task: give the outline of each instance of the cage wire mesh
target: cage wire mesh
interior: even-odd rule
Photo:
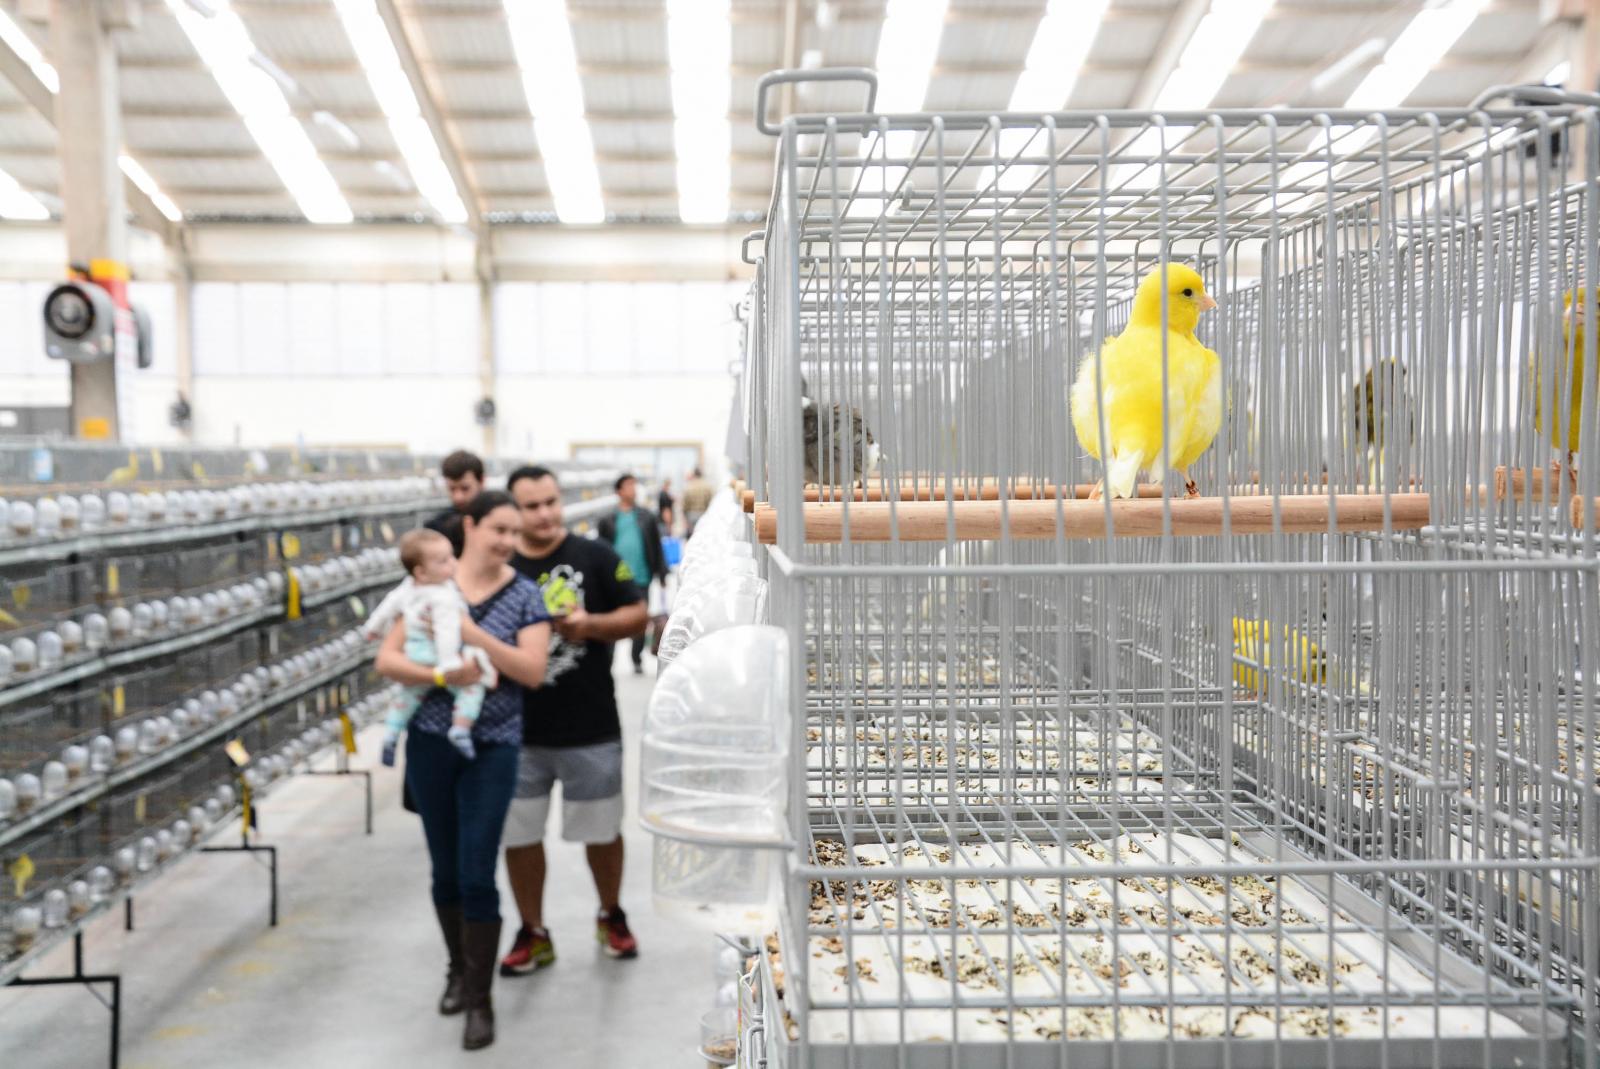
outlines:
[[[1541,110],[790,117],[780,128],[775,191],[755,262],[744,382],[757,527],[772,544],[773,616],[792,636],[796,770],[789,813],[800,851],[786,881],[781,927],[768,942],[770,1064],[799,1066],[1318,1065],[1560,1065],[1593,1055],[1600,942],[1596,763],[1600,589],[1593,513],[1600,463],[1570,463],[1559,431],[1598,441],[1593,326],[1576,355],[1592,370],[1582,391],[1562,298],[1596,286],[1600,155],[1595,111],[1554,105]],[[1176,263],[1194,266],[1219,304],[1198,333],[1220,356],[1226,414],[1215,443],[1188,472],[1222,510],[1213,534],[1173,534],[1175,498],[1163,489],[1150,537],[1112,536],[1121,502],[1078,500],[1104,473],[1075,441],[1066,396],[1081,361],[1124,327],[1141,276]],[[1382,515],[1363,529],[1285,524],[1292,503],[1381,493]],[[1426,522],[1400,525],[1391,510],[1425,493]],[[1234,512],[1266,497],[1268,519],[1235,527]],[[983,509],[986,538],[963,534]]]

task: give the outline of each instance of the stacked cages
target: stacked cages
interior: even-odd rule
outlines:
[[[773,618],[791,634],[795,772],[789,815],[799,850],[765,956],[765,1038],[747,1062],[786,1066],[1339,1065],[1573,1065],[1596,1047],[1600,833],[1595,760],[1600,581],[1593,513],[1600,463],[1552,471],[1569,411],[1600,442],[1594,383],[1575,406],[1562,325],[1563,294],[1597,281],[1600,145],[1595,111],[1557,104],[1537,111],[879,116],[793,116],[778,130],[777,179],[752,294],[745,387],[757,532],[770,542]],[[1066,396],[1080,361],[1125,325],[1137,280],[1162,262],[1194,265],[1220,304],[1199,334],[1220,355],[1227,411],[1217,442],[1189,472],[1220,513],[1191,536],[1186,501],[1079,501],[1103,473],[1074,440]],[[1376,518],[1341,529],[1335,499],[1380,494]],[[1133,508],[1146,508],[1146,537],[1126,536]],[[1422,501],[1423,522],[1395,519]],[[883,451],[874,471],[861,439]]]

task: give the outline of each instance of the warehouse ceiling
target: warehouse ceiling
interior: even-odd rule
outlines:
[[[756,80],[783,66],[868,66],[881,70],[884,110],[1027,110],[1198,107],[1340,106],[1390,95],[1376,106],[1460,106],[1491,84],[1543,79],[1563,47],[1536,0],[1447,0],[1442,4],[1339,0],[651,0],[142,0],[137,27],[118,31],[127,172],[168,215],[190,220],[413,220],[445,222],[678,220],[712,222],[759,217],[770,197],[774,143],[752,121]],[[40,82],[50,82],[48,30],[10,0],[0,1],[11,22],[0,28],[0,172],[0,214],[22,217],[60,211],[55,129],[40,109]],[[859,86],[802,87],[789,103],[799,111],[860,111]]]

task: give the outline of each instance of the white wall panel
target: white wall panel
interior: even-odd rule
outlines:
[[[386,342],[383,319],[384,309],[383,287],[379,284],[365,283],[350,283],[338,285],[336,344],[332,361],[344,376],[365,376],[382,374],[385,366]]]
[[[340,372],[338,321],[338,287],[328,283],[301,283],[288,287],[287,350],[285,354],[286,367],[294,377],[329,377]]]
[[[541,371],[541,340],[542,316],[539,303],[544,286],[535,283],[511,282],[497,285],[494,292],[494,327],[497,370],[502,374],[526,375]]]
[[[259,377],[290,374],[289,287],[285,283],[239,283],[236,311],[238,318],[235,328],[240,348],[237,373]]]
[[[589,371],[599,374],[626,374],[635,370],[634,337],[631,322],[637,311],[631,298],[637,286],[629,283],[596,282],[585,285],[586,328]]]
[[[237,374],[240,366],[240,326],[238,285],[231,283],[210,283],[200,282],[193,285],[191,302],[193,319],[192,342],[192,366],[196,376]]]
[[[590,367],[587,330],[585,285],[580,283],[550,283],[541,285],[539,307],[542,321],[540,325],[538,367],[546,373],[585,373]]]
[[[433,285],[433,371],[448,375],[476,375],[481,347],[481,336],[478,303],[478,288],[477,284],[444,283]]]
[[[433,318],[429,284],[392,284],[384,286],[382,327],[385,347],[382,370],[385,375],[423,375],[432,372],[433,338]]]

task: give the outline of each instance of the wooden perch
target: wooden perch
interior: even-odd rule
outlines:
[[[955,540],[997,540],[1001,537],[1001,506],[998,501],[867,503],[849,505],[849,532],[852,543],[890,542],[892,507],[899,541],[944,541],[947,537],[947,516],[953,512]],[[1330,507],[1339,532],[1384,530],[1385,497],[1376,493],[1235,498],[1228,502],[1232,533],[1241,535],[1273,533],[1275,507],[1284,533],[1322,533],[1329,529]],[[1222,534],[1224,503],[1220,497],[1170,500],[1119,500],[1110,504],[1115,537],[1149,537],[1162,535],[1163,505],[1170,505],[1173,535],[1202,536]],[[1107,533],[1104,501],[1012,501],[1008,506],[1010,537],[1021,540],[1056,539],[1059,512],[1062,538],[1075,539],[1103,538]],[[845,505],[816,502],[803,506],[806,543],[837,543],[843,541]],[[1430,523],[1430,498],[1425,492],[1389,496],[1390,530],[1417,529]],[[758,540],[766,545],[776,543],[779,512],[766,504],[758,504],[754,514]]]
[[[1571,525],[1576,530],[1588,530],[1585,520],[1585,498],[1575,496],[1570,499]],[[1594,498],[1589,501],[1594,514],[1600,521],[1600,498]]]
[[[804,488],[804,500],[809,503],[848,500],[875,502],[893,500],[902,502],[946,500],[946,487],[942,479],[936,483],[903,481],[897,493],[895,487],[872,483],[866,487],[852,487],[848,492],[836,487],[808,485]],[[1000,483],[986,480],[980,484],[957,482],[951,489],[950,501],[997,501],[1000,497]],[[1058,490],[1054,484],[1025,481],[1010,482],[1009,500],[1054,499]],[[1086,500],[1095,485],[1085,483],[1063,488],[1064,497]],[[1158,499],[1163,495],[1163,487],[1152,484],[1140,484],[1137,491],[1139,497]],[[754,491],[746,490],[742,498],[744,512],[755,512],[756,496]]]

